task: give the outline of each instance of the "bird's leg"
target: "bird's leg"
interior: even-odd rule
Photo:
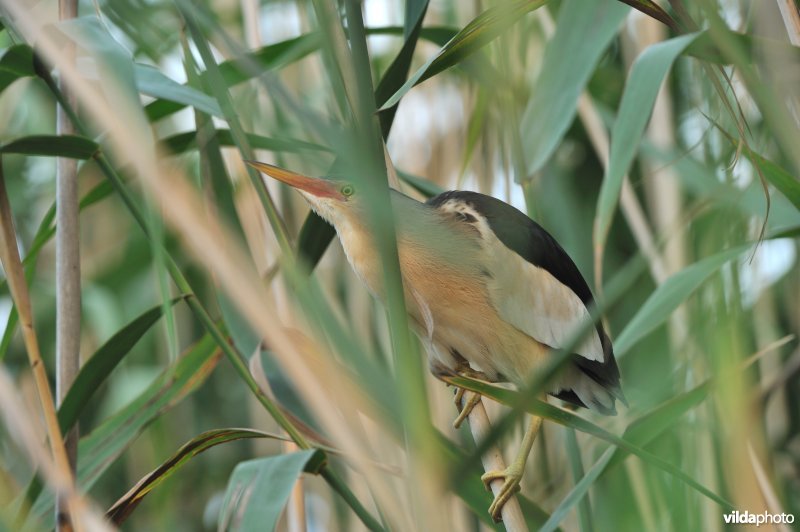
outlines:
[[[491,482],[498,479],[503,479],[503,484],[489,508],[489,513],[496,522],[500,520],[501,512],[504,505],[520,487],[520,482],[524,472],[526,462],[537,434],[542,424],[542,418],[534,415],[525,434],[519,451],[512,464],[504,470],[489,471],[480,477],[489,491]]]
[[[453,422],[454,428],[458,429],[467,418],[473,409],[481,401],[481,396],[479,393],[469,392],[463,388],[457,388],[454,400],[457,408],[459,408],[459,414]],[[472,369],[468,365],[462,366],[457,369],[457,373],[460,375],[481,380],[488,380],[487,376],[483,373]],[[463,399],[467,396],[466,400]]]
[[[463,388],[457,388],[454,401],[456,405],[460,410],[459,414],[453,422],[453,427],[457,429],[462,425],[474,408],[481,400],[481,395],[474,392],[468,392]],[[468,397],[463,403],[463,407],[461,406],[465,395]]]

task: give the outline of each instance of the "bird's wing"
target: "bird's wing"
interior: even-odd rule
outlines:
[[[593,302],[591,291],[572,260],[549,233],[517,209],[497,199],[473,192],[453,191],[444,193],[429,201],[430,205],[458,212],[481,233],[484,250],[483,257],[488,257],[487,270],[492,274],[487,284],[492,302],[503,319],[540,342],[554,348],[564,348],[573,336],[591,318],[587,309]],[[609,343],[601,341],[602,327],[598,325],[587,335],[574,352],[589,361],[614,364]]]
[[[433,345],[434,323],[433,315],[429,307],[417,290],[413,289],[412,288],[411,293],[423,320],[426,334],[425,339],[429,345]]]
[[[528,262],[515,252],[509,249],[497,239],[491,244],[492,278],[488,280],[487,285],[492,303],[497,310],[501,318],[540,342],[553,348],[564,348],[583,325],[591,323],[591,318],[585,305],[573,290],[561,282],[544,268]],[[593,361],[604,363],[604,350],[597,330],[593,326],[590,331],[574,350],[576,354]]]

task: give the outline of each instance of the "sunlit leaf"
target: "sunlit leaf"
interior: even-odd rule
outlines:
[[[587,3],[583,0],[567,0],[560,9],[555,33],[546,45],[541,70],[531,90],[532,94],[522,118],[521,133],[529,175],[534,174],[546,163],[562,139],[576,114],[578,98],[592,75],[598,62],[616,35],[620,25],[629,11],[628,7],[615,0],[601,0]]]
[[[125,119],[129,127],[135,127],[144,138],[151,138],[151,131],[143,113],[138,92],[133,57],[120,43],[116,41],[95,15],[59,21],[56,26],[58,30],[72,40],[79,47],[88,52],[95,62],[101,81],[100,85],[111,101],[115,101],[121,117]]]
[[[618,200],[624,177],[632,163],[654,105],[658,91],[664,79],[677,57],[697,38],[697,34],[691,34],[664,41],[650,46],[637,58],[632,67],[627,81],[617,117],[612,130],[609,164],[602,183],[595,221],[593,237],[595,248],[603,248]]]
[[[125,48],[111,36],[95,15],[81,17],[60,21],[57,25],[58,30],[68,37],[95,59],[97,67],[113,77],[116,82],[116,87],[103,87],[111,92],[114,96],[118,96],[116,90],[130,98],[131,102],[139,103],[135,80],[134,65],[132,58]]]
[[[222,112],[214,99],[207,95],[191,87],[179,83],[166,76],[160,71],[152,66],[135,63],[134,70],[137,86],[141,92],[150,96],[175,103],[193,107],[205,113],[218,117],[222,117]]]
[[[621,333],[615,341],[615,352],[618,358],[622,357],[640,339],[666,321],[673,311],[682,303],[702,284],[724,264],[743,253],[750,246],[740,246],[703,259],[687,267],[669,278],[656,289]]]
[[[719,206],[731,206],[748,215],[763,218],[766,212],[766,202],[760,181],[754,180],[743,188],[730,181],[720,180],[716,172],[684,152],[676,150],[665,152],[656,148],[650,143],[645,141],[642,145],[642,153],[676,170],[686,191],[691,195],[714,203]],[[766,180],[773,184],[778,191],[771,193],[771,199],[768,225],[769,229],[785,228],[800,223],[800,213],[791,200],[795,193],[793,179],[786,171],[755,153],[748,153],[747,158],[757,165],[762,160],[761,170]]]
[[[293,453],[241,462],[232,473],[223,503],[218,526],[220,530],[233,531],[274,530],[295,483],[303,472],[316,474],[325,459],[324,454],[316,450],[306,450]]]
[[[312,33],[263,47],[242,57],[225,61],[219,64],[220,73],[228,86],[233,86],[254,78],[270,70],[277,70],[302,58],[318,49],[320,40],[318,34]],[[147,105],[145,109],[148,118],[152,121],[157,121],[186,107],[184,103],[160,99]]]

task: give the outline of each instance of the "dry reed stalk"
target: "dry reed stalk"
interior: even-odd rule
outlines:
[[[11,435],[20,443],[20,447],[27,455],[29,461],[41,475],[44,481],[58,493],[62,494],[69,510],[75,530],[90,532],[109,532],[115,529],[105,519],[103,514],[80,494],[73,483],[65,476],[63,468],[50,456],[35,427],[31,422],[36,416],[22,399],[6,369],[0,366],[0,412]]]
[[[287,514],[287,523],[289,532],[302,532],[306,530],[306,518],[305,499],[302,476],[297,479],[291,492],[286,510]],[[258,49],[262,44],[259,13],[260,9],[259,2],[255,0],[241,0],[245,43],[248,49],[253,50]],[[283,315],[287,312],[289,302],[284,283],[275,279],[271,284],[272,292],[277,310]],[[261,241],[266,247],[267,256],[275,256],[280,253],[278,242],[269,238],[265,238]],[[274,199],[276,207],[280,207],[280,194],[275,182],[271,183],[266,181],[265,185]],[[250,253],[256,264],[266,260],[266,256],[255,256],[263,246],[259,245],[255,248],[250,248]],[[253,212],[262,221],[260,225],[264,236],[268,236],[262,209]],[[299,449],[294,442],[283,442],[284,452],[289,453]],[[256,96],[259,101],[263,99],[263,95],[260,90]]]
[[[787,31],[790,42],[795,46],[800,46],[800,9],[795,0],[776,0]]]
[[[19,316],[19,322],[27,354],[36,385],[40,405],[44,418],[51,450],[58,474],[55,486],[57,494],[67,493],[75,483],[72,470],[57,417],[52,393],[40,351],[33,321],[33,315],[28,288],[18,249],[11,208],[6,189],[1,159],[0,161],[0,254],[11,294]],[[69,508],[63,520],[62,530],[72,530],[70,525],[73,508]]]
[[[235,244],[236,240],[207,215],[198,194],[178,172],[167,173],[147,144],[145,132],[137,129],[133,110],[126,106],[124,97],[116,98],[114,106],[96,93],[96,86],[87,82],[74,67],[67,65],[63,74],[82,105],[98,125],[108,131],[108,138],[114,148],[128,157],[135,175],[139,176],[147,191],[155,198],[171,198],[171,208],[165,210],[166,219],[186,241],[189,249],[209,271],[215,272],[234,303],[259,334],[270,342],[277,360],[292,381],[301,385],[298,390],[323,424],[343,444],[338,446],[349,453],[385,509],[388,518],[402,524],[407,518],[407,512],[392,506],[395,501],[391,490],[380,488],[383,479],[363,464],[371,464],[360,442],[348,436],[348,430],[336,419],[338,412],[333,406],[340,403],[344,412],[371,411],[371,401],[355,393],[355,384],[338,390],[334,399],[319,393],[327,382],[346,382],[349,378],[339,370],[330,357],[305,357],[274,317],[278,315],[259,276],[251,267],[251,262]],[[62,64],[62,50],[51,36],[42,31],[42,21],[34,18],[18,0],[10,0],[6,3],[27,40],[39,44],[41,54],[51,63]],[[119,90],[114,79],[104,79],[105,89],[113,93]],[[289,323],[294,318],[287,316]]]
[[[772,486],[764,468],[753,448],[752,444],[748,441],[747,447],[750,463],[759,486],[762,495],[771,514],[782,514],[783,510],[779,499]],[[774,527],[782,532],[789,532],[789,528],[783,523],[779,523]]]
[[[513,495],[501,509],[502,522],[508,532],[524,532],[528,530],[517,496]],[[467,418],[471,432],[476,443],[483,441],[491,431],[491,425],[483,403],[482,398],[474,407]],[[486,472],[496,470],[506,470],[506,465],[499,449],[496,445],[489,448],[481,458],[483,467]],[[504,483],[500,478],[489,483],[492,493],[496,496]]]
[[[80,368],[81,298],[79,199],[76,159],[61,157],[57,161],[56,202],[56,405],[60,406],[77,375]],[[71,469],[74,473],[77,461],[79,430],[77,423],[65,436],[65,446]],[[64,109],[57,104],[57,135],[71,135],[75,133],[75,129]],[[78,0],[59,0],[59,20],[68,20],[77,17]],[[56,497],[56,531],[70,530],[69,526],[63,524],[66,513],[63,499]],[[70,43],[65,46],[65,59],[75,64],[75,45]],[[74,109],[75,100],[65,83],[60,79],[60,88]]]

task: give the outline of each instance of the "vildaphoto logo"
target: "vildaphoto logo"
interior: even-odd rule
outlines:
[[[771,514],[767,512],[759,513],[752,513],[748,511],[741,512],[737,510],[722,515],[726,524],[754,524],[757,526],[764,524],[792,524],[795,520],[794,515],[789,513],[781,513]]]

